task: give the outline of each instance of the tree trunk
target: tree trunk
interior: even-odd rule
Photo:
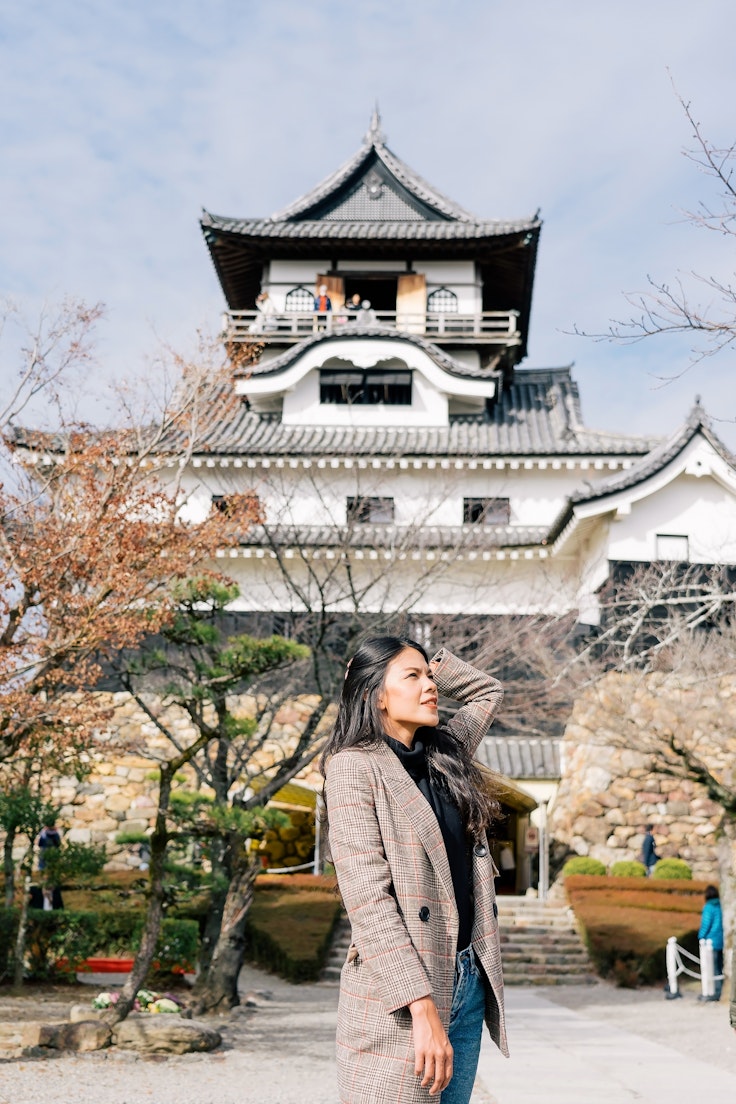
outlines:
[[[4,859],[3,863],[4,871],[5,895],[5,908],[8,909],[12,908],[14,902],[15,884],[15,868],[12,854],[16,836],[16,832],[14,828],[9,828],[6,835],[4,843]]]
[[[164,884],[164,866],[168,842],[168,833],[166,825],[171,787],[174,771],[170,766],[162,769],[156,823],[150,840],[151,854],[149,873],[149,897],[145,923],[140,944],[131,972],[121,991],[118,1002],[107,1010],[102,1018],[112,1026],[125,1019],[132,1009],[137,993],[150,969],[156,949],[163,915]]]
[[[220,932],[207,972],[201,974],[195,986],[193,1009],[197,1015],[207,1011],[229,1009],[239,1004],[237,983],[244,956],[245,942],[244,932],[247,915],[253,899],[255,878],[260,868],[260,864],[257,853],[242,854],[229,885],[223,909]]]
[[[227,888],[219,889],[215,888],[212,892],[209,910],[202,939],[199,957],[199,964],[200,976],[206,976],[218,941],[222,925],[223,912],[227,893]],[[221,870],[222,864],[218,864]]]
[[[30,875],[26,873],[23,882],[24,891],[21,904],[14,956],[14,988],[20,989],[23,984],[28,911],[29,903],[30,884],[31,880]]]

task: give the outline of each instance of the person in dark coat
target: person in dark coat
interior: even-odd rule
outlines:
[[[59,830],[55,827],[55,822],[52,821],[43,827],[37,839],[37,846],[39,851],[38,870],[44,870],[46,852],[51,848],[57,848],[61,846],[61,836]]]
[[[652,870],[660,858],[656,851],[655,840],[653,834],[653,824],[647,824],[645,828],[645,833],[642,845],[642,861],[646,868],[647,876],[651,876]]]

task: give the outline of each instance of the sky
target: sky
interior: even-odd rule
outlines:
[[[198,329],[216,333],[225,304],[198,226],[201,209],[235,217],[266,216],[303,194],[357,150],[377,100],[390,148],[434,185],[480,217],[512,219],[540,212],[543,220],[526,367],[573,365],[588,426],[620,432],[667,436],[681,425],[699,394],[720,437],[736,448],[731,352],[692,365],[689,336],[663,337],[623,346],[574,335],[577,328],[593,335],[633,313],[624,296],[645,292],[648,280],[685,281],[695,302],[709,306],[708,289],[691,274],[733,280],[733,240],[697,227],[682,214],[716,195],[712,184],[682,152],[693,147],[691,130],[675,91],[689,103],[709,140],[724,147],[734,142],[736,7],[731,0],[620,0],[605,4],[581,0],[372,0],[308,3],[303,0],[127,0],[124,5],[102,0],[0,0],[0,297],[18,305],[31,325],[41,312],[69,296],[107,305],[97,342],[98,367],[80,389],[80,412],[91,420],[110,420],[102,393],[105,381],[143,378],[161,341],[187,352]],[[12,341],[0,348],[0,372],[14,371]]]

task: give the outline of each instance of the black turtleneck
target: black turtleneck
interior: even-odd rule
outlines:
[[[415,737],[411,750],[390,736],[385,736],[387,744],[395,753],[408,773],[430,805],[437,819],[445,845],[452,879],[459,922],[457,949],[462,950],[470,945],[473,925],[472,875],[471,848],[466,835],[459,810],[444,787],[430,781],[425,746],[421,739]]]

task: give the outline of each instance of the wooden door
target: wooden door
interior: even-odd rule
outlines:
[[[426,279],[424,275],[411,273],[399,276],[397,291],[397,328],[408,332],[424,334],[426,324]]]

